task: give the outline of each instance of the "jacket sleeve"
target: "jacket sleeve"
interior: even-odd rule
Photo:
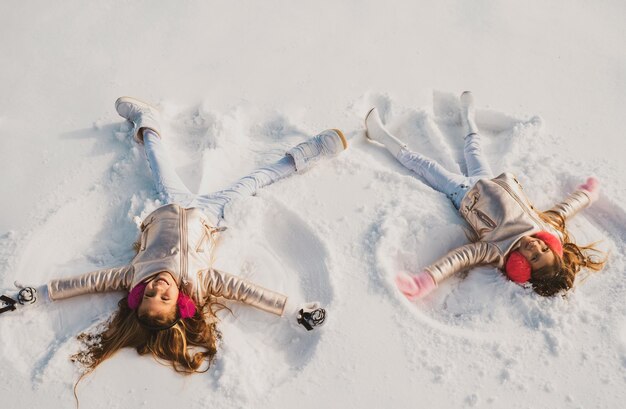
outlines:
[[[554,213],[560,216],[565,220],[573,216],[581,210],[591,205],[591,201],[589,195],[583,190],[581,189],[574,192],[561,202],[553,206],[548,212]]]
[[[131,265],[127,265],[120,267],[98,270],[75,277],[51,280],[48,284],[48,293],[51,300],[58,300],[90,293],[128,290],[131,284],[134,270]]]
[[[480,241],[461,246],[451,251],[434,263],[424,269],[433,277],[434,281],[438,284],[449,277],[458,272],[467,270],[482,265],[499,265],[502,257],[496,245],[492,243]]]
[[[203,275],[204,279],[202,284],[206,293],[218,297],[222,297],[227,299],[241,302],[270,313],[281,316],[283,314],[287,299],[286,296],[259,286],[249,281],[233,275],[214,269],[210,269],[205,271]]]

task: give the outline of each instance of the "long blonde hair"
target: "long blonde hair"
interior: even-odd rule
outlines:
[[[569,290],[573,286],[576,276],[583,267],[595,272],[601,270],[606,262],[606,258],[603,252],[594,247],[596,243],[592,243],[584,246],[580,246],[575,243],[573,237],[567,230],[565,224],[565,219],[560,215],[552,211],[538,212],[541,219],[556,229],[562,234],[563,256],[561,257],[555,254],[555,263],[551,265],[532,271],[530,281],[534,291],[543,296],[552,296],[563,290]]]
[[[194,316],[189,318],[180,319],[173,327],[159,331],[150,330],[140,323],[136,311],[128,307],[127,296],[118,301],[118,310],[107,323],[103,330],[96,334],[82,333],[77,337],[82,344],[83,348],[71,357],[72,361],[80,363],[86,369],[74,386],[74,394],[78,403],[76,391],[79,382],[90,373],[101,363],[112,356],[119,350],[126,347],[134,348],[140,355],[150,354],[158,361],[169,363],[176,372],[187,374],[205,372],[209,369],[215,358],[218,342],[221,338],[221,334],[216,325],[217,321],[215,313],[220,309],[225,307],[218,303],[208,300],[204,305],[198,307]],[[141,317],[142,322],[151,325],[161,325],[160,318],[154,317],[155,322],[150,322],[151,318]],[[203,364],[207,365],[202,369]]]

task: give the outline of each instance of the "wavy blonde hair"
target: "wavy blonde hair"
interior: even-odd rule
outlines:
[[[580,246],[575,243],[573,238],[566,228],[565,223],[565,219],[560,215],[551,211],[537,213],[542,220],[552,226],[562,234],[563,256],[561,257],[554,253],[555,257],[555,262],[551,265],[532,271],[530,281],[534,291],[543,296],[552,296],[564,290],[568,290],[573,287],[576,276],[583,267],[595,272],[601,270],[604,266],[606,262],[606,257],[603,252],[594,247],[596,242],[584,246]]]
[[[141,355],[151,354],[157,361],[169,363],[177,373],[188,374],[206,372],[214,361],[221,334],[216,325],[217,321],[216,312],[225,307],[219,303],[208,301],[197,309],[193,317],[182,319],[170,328],[159,331],[149,330],[139,322],[139,318],[135,311],[128,306],[127,296],[118,301],[118,309],[102,330],[98,334],[82,333],[77,337],[82,344],[82,349],[71,357],[72,361],[77,362],[86,369],[74,386],[74,395],[78,404],[76,389],[80,381],[100,364],[121,349],[127,347],[133,348]],[[140,319],[149,325],[162,325],[164,320],[172,320],[168,317],[144,317]]]

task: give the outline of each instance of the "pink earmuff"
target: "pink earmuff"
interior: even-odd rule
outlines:
[[[527,259],[518,251],[513,251],[510,255],[507,261],[505,268],[506,273],[509,279],[514,282],[519,283],[524,283],[530,280],[531,276],[531,266]]]
[[[146,283],[140,283],[134,287],[129,293],[127,298],[127,302],[130,309],[136,310],[139,306],[143,297],[144,292],[147,285]]]
[[[506,273],[509,279],[517,283],[524,283],[530,280],[531,276],[531,265],[519,251],[513,251],[510,255],[505,266]],[[541,240],[555,253],[561,258],[563,255],[563,249],[562,244],[558,237],[546,231],[541,231],[534,234],[533,236]]]
[[[180,292],[177,301],[178,311],[181,318],[189,318],[194,316],[196,311],[196,306],[192,299],[181,291]],[[128,307],[135,311],[139,306],[143,297],[144,292],[147,285],[146,283],[140,283],[133,288],[129,293],[127,299]]]
[[[192,299],[181,291],[178,298],[177,303],[178,308],[179,312],[181,318],[190,318],[194,316],[196,311],[196,306]]]

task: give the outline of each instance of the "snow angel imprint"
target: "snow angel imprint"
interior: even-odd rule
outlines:
[[[461,215],[471,227],[472,242],[455,249],[417,274],[399,273],[395,278],[396,285],[403,294],[412,301],[433,291],[442,281],[458,272],[484,265],[492,265],[504,271],[508,278],[517,283],[530,283],[535,292],[544,296],[552,296],[573,286],[576,274],[584,267],[598,272],[606,262],[598,256],[600,252],[591,245],[579,246],[572,239],[565,226],[566,220],[590,205],[598,198],[599,183],[593,176],[562,202],[545,212],[538,212],[528,200],[514,174],[504,173],[495,177],[482,153],[480,136],[474,119],[475,113],[473,97],[470,92],[465,92],[460,96],[462,124],[466,132],[464,150],[468,176],[450,173],[436,162],[416,152],[410,152],[405,144],[387,131],[381,122],[376,107],[370,111],[365,120],[367,137],[371,140],[381,143],[400,163],[420,176],[432,188],[447,195]]]
[[[87,348],[72,357],[86,366],[87,374],[123,347],[133,347],[140,355],[149,354],[160,360],[169,362],[177,372],[192,373],[208,369],[215,356],[220,335],[215,314],[221,306],[220,299],[234,300],[278,316],[286,317],[299,327],[310,331],[324,322],[326,312],[317,301],[296,306],[284,295],[262,287],[242,278],[211,267],[214,245],[221,231],[225,206],[238,198],[253,195],[261,188],[295,173],[303,171],[321,159],[335,156],[347,148],[347,141],[340,130],[327,130],[292,148],[278,162],[258,169],[226,189],[207,195],[192,194],[177,174],[161,141],[160,113],[155,107],[130,97],[121,97],[115,103],[118,114],[133,124],[133,136],[136,142],[144,146],[147,160],[159,194],[165,204],[147,216],[141,225],[141,236],[135,245],[137,254],[127,265],[92,272],[75,277],[52,280],[44,286],[23,288],[18,297],[27,307],[35,298],[30,296],[36,291],[36,304],[60,300],[84,294],[116,291],[127,292],[118,304],[118,309],[99,334],[83,334],[79,337]]]

